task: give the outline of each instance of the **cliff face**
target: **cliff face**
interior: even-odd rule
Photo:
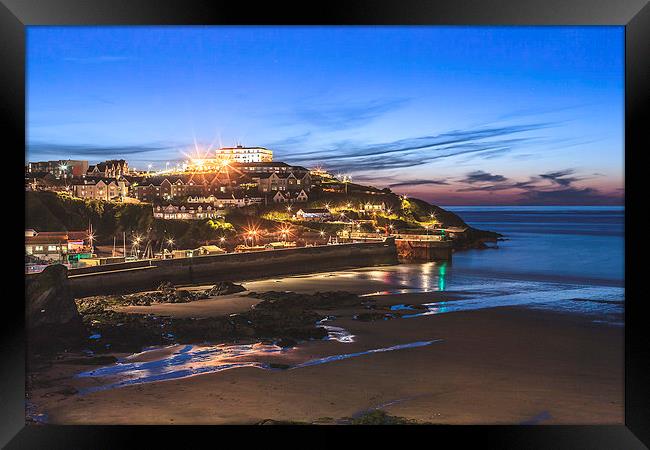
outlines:
[[[85,336],[82,322],[72,295],[67,277],[67,267],[58,264],[49,266],[41,273],[28,277],[26,281],[26,323],[28,342],[31,351],[38,353],[61,349],[76,345]]]
[[[454,249],[477,248],[482,248],[485,242],[494,241],[503,236],[495,232],[477,229],[470,226],[458,215],[450,211],[444,209],[438,206],[429,204],[419,199],[410,199],[410,202],[415,205],[420,213],[420,217],[425,217],[428,215],[433,214],[440,223],[443,228],[466,228],[466,232],[458,236],[454,243]]]

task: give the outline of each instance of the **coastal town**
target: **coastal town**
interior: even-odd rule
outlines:
[[[443,242],[462,234],[467,226],[444,226],[436,211],[426,203],[395,194],[386,188],[382,189],[353,183],[348,175],[336,176],[319,167],[311,169],[274,160],[272,149],[238,146],[215,149],[204,155],[154,170],[150,164],[145,170],[133,168],[125,159],[103,161],[93,164],[83,160],[63,160],[28,162],[25,168],[25,190],[32,196],[51,196],[58,202],[75,202],[85,208],[88,220],[80,229],[64,225],[58,229],[53,222],[37,219],[41,211],[28,212],[28,228],[25,232],[26,273],[39,272],[50,263],[62,263],[70,269],[147,259],[165,259],[272,250],[309,246],[334,245],[344,242],[368,242],[409,234],[412,241]],[[117,208],[115,215],[138,215],[147,218],[132,226],[123,223],[102,228],[90,211],[107,205]],[[189,224],[202,235],[200,239],[182,239],[175,223]]]
[[[14,320],[14,338],[7,341],[14,382],[7,391],[19,414],[10,421],[40,435],[63,426],[110,425],[432,425],[620,427],[628,424],[628,371],[623,368],[631,308],[639,302],[627,290],[625,146],[626,27],[408,26],[29,26],[19,62],[25,103],[12,122],[25,118],[24,197],[24,301]],[[67,444],[39,447],[96,448],[97,439],[79,437],[74,426]],[[11,448],[31,448],[29,434],[21,430]]]

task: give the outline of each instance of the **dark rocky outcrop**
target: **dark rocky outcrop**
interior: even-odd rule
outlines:
[[[214,296],[227,295],[241,292],[246,291],[245,287],[239,284],[236,284],[230,281],[224,281],[216,284],[206,293],[210,296]]]
[[[85,333],[80,316],[70,290],[67,277],[67,268],[59,264],[49,266],[41,273],[29,278],[26,284],[26,326],[28,343],[34,353],[61,350],[77,345],[83,338]]]
[[[458,235],[452,242],[454,250],[482,249],[489,248],[486,242],[495,243],[502,238],[501,234],[495,232],[476,229],[469,226],[466,231]]]
[[[281,346],[292,346],[300,340],[319,339],[327,336],[327,331],[322,327],[317,326],[317,322],[323,318],[323,314],[317,311],[347,306],[364,305],[372,302],[347,292],[324,292],[312,294],[300,294],[292,292],[272,292],[250,294],[263,300],[248,311],[241,313],[218,317],[192,318],[176,318],[146,314],[131,314],[114,311],[112,307],[120,303],[119,297],[91,297],[78,300],[79,309],[89,333],[95,335],[97,339],[86,339],[86,345],[95,352],[116,351],[139,351],[142,346],[167,344],[175,342],[192,343],[228,340],[255,339],[276,343]],[[162,291],[170,289],[166,285]],[[162,294],[159,290],[153,294]]]
[[[265,419],[256,423],[255,425],[408,425],[427,424],[424,422],[418,422],[414,420],[398,416],[393,416],[379,409],[365,411],[354,417],[345,417],[338,419],[327,417],[322,417],[310,422],[298,421],[289,421],[270,419]]]
[[[122,295],[116,295],[85,297],[77,301],[78,306],[85,312],[89,312],[99,307],[101,311],[109,307],[118,306],[150,306],[151,304],[168,303],[186,303],[197,300],[223,295],[241,292],[247,290],[242,285],[236,284],[229,281],[225,281],[217,284],[211,288],[206,290],[185,290],[177,289],[169,282],[161,282],[155,291],[146,292]]]
[[[364,304],[364,301],[358,295],[344,291],[337,291],[317,292],[313,294],[304,294],[292,292],[285,292],[270,291],[261,293],[251,292],[249,296],[264,300],[253,307],[257,310],[282,310],[284,311],[292,309],[327,309],[338,308],[348,306],[355,306]]]
[[[401,425],[416,424],[417,422],[413,420],[397,416],[391,416],[382,410],[378,409],[367,411],[357,417],[351,419],[349,422],[344,420],[340,423],[355,425]]]

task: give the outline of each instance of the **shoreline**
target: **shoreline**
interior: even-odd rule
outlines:
[[[258,351],[235,356],[232,361],[271,364],[275,366],[241,367],[160,381],[148,382],[80,395],[78,391],[103,381],[74,378],[75,374],[103,367],[68,364],[60,360],[41,373],[29,401],[47,414],[48,422],[62,424],[155,423],[159,424],[200,423],[212,424],[259,423],[266,420],[317,423],[336,423],[375,408],[420,423],[531,423],[611,424],[623,422],[623,329],[594,322],[578,314],[505,306],[484,309],[388,320],[355,320],[351,317],[361,311],[358,306],[317,311],[323,316],[337,317],[324,323],[346,331],[353,341],[321,340],[300,341],[285,352],[272,350],[261,358]],[[129,312],[181,317],[210,317],[241,313],[260,301],[243,293],[184,303],[124,307]],[[245,283],[248,291],[291,290],[299,293],[332,290],[331,276],[296,276],[278,280],[274,278]],[[378,310],[391,313],[390,306],[405,303],[415,304],[434,295],[441,301],[453,301],[456,293],[437,292],[429,294],[388,294],[374,297]],[[401,287],[399,283],[360,278],[344,272],[335,282],[336,289],[366,292],[376,287]],[[188,352],[214,351],[204,346],[233,345],[228,341],[192,345]],[[408,347],[415,343],[432,341],[430,345]],[[256,340],[243,340],[236,345],[248,345]],[[139,356],[154,360],[155,352]],[[216,362],[204,358],[203,367]],[[131,354],[123,353],[114,356],[135,358]]]

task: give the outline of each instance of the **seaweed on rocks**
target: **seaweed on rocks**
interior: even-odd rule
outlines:
[[[246,339],[264,339],[280,343],[284,346],[292,346],[299,340],[320,339],[327,336],[327,330],[316,325],[324,316],[316,310],[359,305],[368,302],[357,295],[342,291],[301,294],[290,292],[271,292],[254,294],[262,300],[248,311],[224,316],[197,318],[175,318],[150,314],[136,314],[115,311],[112,307],[132,301],[132,296],[118,296],[92,297],[77,300],[77,305],[88,333],[87,348],[98,353],[113,351],[136,351],[145,346],[170,344],[175,342],[194,343]],[[164,286],[153,294],[174,295],[179,291],[169,286]]]

